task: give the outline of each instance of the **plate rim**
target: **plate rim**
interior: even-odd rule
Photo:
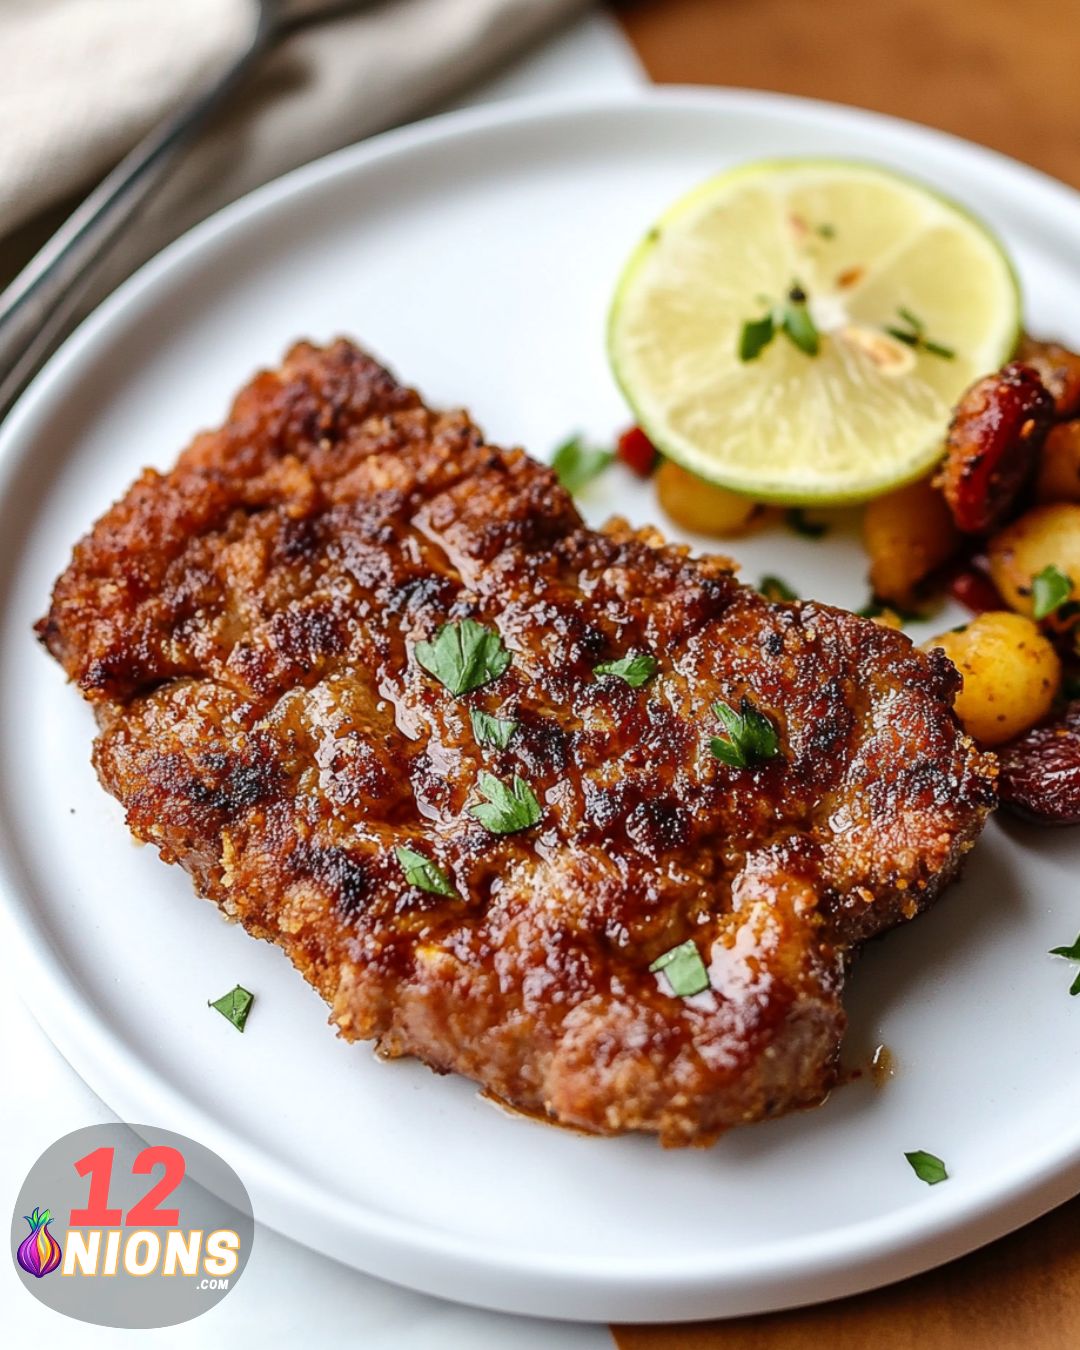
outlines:
[[[10,946],[12,975],[35,1020],[85,1082],[128,1119],[150,1119],[162,1114],[236,1163],[259,1204],[261,1222],[330,1255],[365,1248],[362,1269],[424,1292],[509,1312],[551,1316],[584,1320],[684,1320],[760,1312],[834,1298],[893,1282],[963,1254],[1032,1220],[1080,1190],[1080,1131],[1062,1134],[1003,1179],[986,1178],[946,1204],[932,1191],[906,1207],[821,1234],[761,1242],[737,1256],[634,1263],[621,1259],[565,1262],[556,1255],[492,1249],[481,1240],[375,1210],[280,1173],[274,1157],[192,1103],[165,1078],[147,1070],[78,987],[23,896],[15,832],[0,818],[0,911]],[[674,86],[586,96],[543,96],[443,113],[341,149],[259,187],[196,225],[142,266],[87,317],[48,362],[0,428],[0,497],[32,445],[35,420],[48,415],[53,393],[74,377],[113,322],[154,303],[156,286],[213,242],[321,184],[417,149],[490,131],[511,134],[532,124],[653,109],[740,113],[750,117],[778,113],[841,131],[853,121],[980,163],[994,176],[1006,175],[1050,208],[1080,215],[1080,193],[1028,165],[948,133],[862,109],[760,91]],[[55,992],[46,1016],[26,995],[36,980]],[[305,1215],[322,1206],[318,1242],[313,1242]]]

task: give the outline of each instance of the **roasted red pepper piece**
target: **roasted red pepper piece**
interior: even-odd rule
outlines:
[[[655,468],[658,456],[658,452],[643,430],[637,426],[632,426],[622,433],[618,440],[617,449],[617,457],[633,471],[643,478],[649,477]]]
[[[984,572],[975,567],[969,567],[955,573],[948,582],[948,591],[951,596],[974,614],[1001,610],[1007,607],[992,579]]]

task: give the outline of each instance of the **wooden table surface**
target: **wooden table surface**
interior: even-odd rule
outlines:
[[[716,84],[781,91],[870,108],[935,126],[1001,150],[1080,187],[1080,4],[1075,0],[839,0],[627,0],[617,6],[621,21],[651,77],[658,82]],[[1080,1198],[1029,1227],[960,1261],[885,1290],[806,1310],[679,1328],[615,1327],[621,1350],[946,1350],[1080,1350]]]

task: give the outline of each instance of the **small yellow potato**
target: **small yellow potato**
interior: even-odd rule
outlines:
[[[915,587],[956,553],[960,543],[960,536],[944,498],[928,479],[922,479],[867,503],[863,517],[863,542],[870,559],[869,580],[875,597],[907,607],[913,603]]]
[[[1080,419],[1052,426],[1041,450],[1036,485],[1036,498],[1041,503],[1064,502],[1080,502]]]
[[[669,460],[664,460],[654,476],[660,506],[675,523],[692,532],[717,537],[729,537],[743,534],[765,514],[765,508],[746,497],[708,483]]]
[[[1007,611],[990,611],[975,618],[963,628],[942,634],[924,644],[924,649],[941,648],[963,676],[963,687],[955,702],[956,713],[965,729],[980,745],[991,747],[1009,741],[1041,720],[1049,712],[1061,682],[1061,665],[1054,647],[1031,620]]]
[[[994,535],[989,541],[988,554],[991,576],[1005,602],[1019,613],[1031,616],[1033,612],[1032,582],[1034,577],[1052,564],[1074,582],[1069,600],[1080,600],[1080,503],[1054,503],[1035,507]]]

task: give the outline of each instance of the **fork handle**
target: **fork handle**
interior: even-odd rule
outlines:
[[[87,197],[0,296],[0,421],[56,346],[103,258],[156,186],[161,182],[191,139],[244,78],[275,37],[274,29],[262,7],[246,47],[207,89],[162,122],[129,152]]]

